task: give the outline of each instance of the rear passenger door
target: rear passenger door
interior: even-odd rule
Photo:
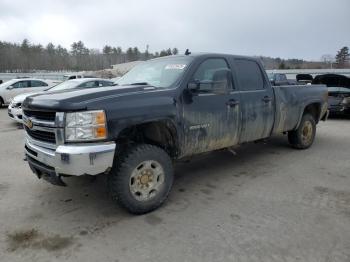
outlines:
[[[242,127],[239,142],[241,143],[258,140],[269,136],[273,127],[274,117],[274,95],[271,87],[266,80],[266,79],[259,64],[254,60],[240,58],[234,60],[236,75],[240,91],[241,97]]]
[[[38,80],[31,80],[30,83],[30,90],[31,92],[42,91],[48,88],[48,84],[42,81]]]

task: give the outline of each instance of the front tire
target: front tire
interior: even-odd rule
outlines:
[[[109,186],[111,198],[131,213],[136,214],[143,214],[154,210],[160,206],[166,199],[169,193],[173,183],[173,168],[171,159],[167,153],[159,147],[147,144],[143,144],[134,146],[120,155],[116,155],[116,159],[109,178]]]
[[[316,122],[313,116],[309,114],[305,114],[302,118],[301,122],[298,128],[298,129],[288,132],[288,140],[292,147],[299,149],[306,149],[310,147],[313,143],[315,138],[316,132]]]

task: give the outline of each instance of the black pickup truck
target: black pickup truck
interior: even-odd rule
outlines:
[[[235,145],[263,139],[278,133],[288,133],[289,142],[294,148],[305,149],[311,146],[314,140],[317,122],[327,119],[327,87],[322,85],[308,86],[284,86],[272,87],[260,62],[254,58],[219,54],[192,54],[153,59],[136,66],[118,81],[118,86],[47,93],[28,97],[23,103],[24,121],[26,134],[25,153],[31,169],[37,176],[57,185],[65,185],[62,177],[108,173],[109,179],[108,183],[112,198],[133,214],[142,214],[155,209],[161,205],[168,195],[173,183],[173,162],[198,154],[215,150],[228,149]]]

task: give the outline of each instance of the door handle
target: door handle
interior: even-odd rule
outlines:
[[[237,105],[239,105],[240,102],[234,99],[231,99],[227,101],[226,104],[227,106],[234,107]]]
[[[262,101],[266,103],[270,103],[268,102],[272,101],[272,98],[268,96],[264,96],[264,98],[262,98]]]

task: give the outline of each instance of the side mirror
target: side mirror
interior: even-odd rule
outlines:
[[[14,88],[15,87],[11,85],[9,86],[5,89],[10,90]]]
[[[197,93],[199,91],[200,87],[200,82],[198,81],[194,81],[187,84],[189,85],[187,86],[189,91],[192,93]]]

